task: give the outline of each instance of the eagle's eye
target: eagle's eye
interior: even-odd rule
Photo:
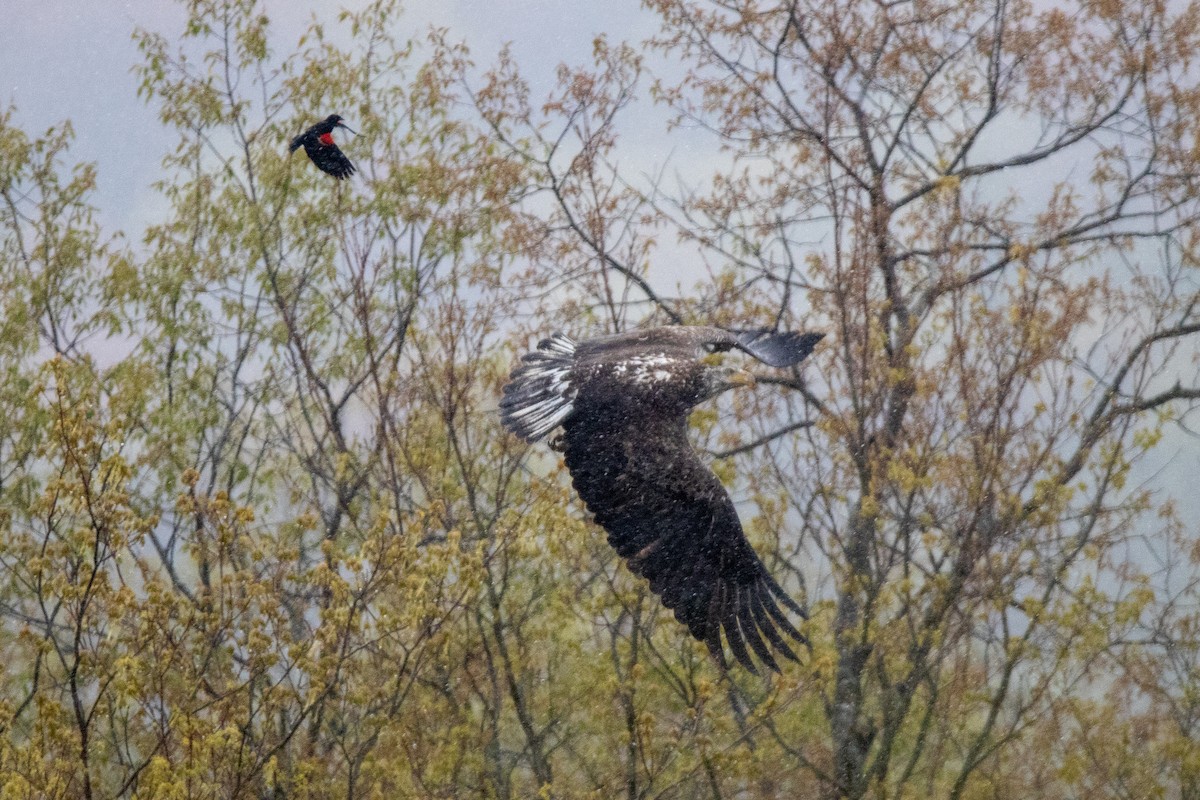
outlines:
[[[713,342],[705,342],[702,346],[705,352],[711,354],[717,352],[717,344]]]

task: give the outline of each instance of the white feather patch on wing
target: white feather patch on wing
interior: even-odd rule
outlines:
[[[670,381],[674,374],[665,368],[677,362],[675,358],[660,353],[655,354],[632,357],[617,365],[615,371],[622,376],[628,367],[632,373],[633,382],[641,384]]]
[[[557,333],[539,343],[537,350],[522,356],[522,363],[511,375],[500,404],[501,423],[510,431],[528,441],[534,441],[544,436],[564,421],[571,412],[577,391],[570,381],[576,349],[576,342],[562,333]]]

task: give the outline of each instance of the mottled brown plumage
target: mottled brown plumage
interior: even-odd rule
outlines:
[[[795,659],[780,630],[799,642],[804,640],[780,605],[803,617],[804,612],[771,577],[747,541],[731,499],[714,473],[703,464],[688,442],[686,424],[691,407],[747,380],[747,373],[707,364],[704,355],[738,348],[770,366],[785,367],[801,362],[812,350],[823,334],[751,332],[733,333],[716,328],[675,326],[637,331],[577,343],[560,333],[545,340],[514,370],[501,402],[501,421],[510,431],[532,442],[561,425],[563,432],[559,442],[576,491],[632,571],[648,580],[652,590],[724,666],[723,634],[737,660],[754,672],[750,650],[771,669],[779,670],[771,649]]]

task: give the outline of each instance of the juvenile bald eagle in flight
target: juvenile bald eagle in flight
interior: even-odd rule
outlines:
[[[705,355],[737,349],[772,367],[789,367],[802,361],[824,335],[819,333],[729,332],[718,328],[671,326],[635,331],[578,342],[559,332],[542,341],[512,372],[499,408],[504,426],[527,441],[539,440],[561,424],[563,432],[557,440],[575,489],[618,553],[698,640],[703,641],[722,667],[726,667],[721,631],[738,661],[756,673],[747,645],[770,669],[779,670],[771,648],[796,661],[779,629],[798,641],[805,641],[779,605],[803,617],[807,616],[770,575],[746,539],[732,500],[714,473],[704,465],[687,441],[686,421],[692,407],[735,386],[754,383],[747,371],[711,365]]]

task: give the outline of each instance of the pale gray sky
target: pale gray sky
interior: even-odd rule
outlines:
[[[181,29],[186,16],[181,4],[162,0],[6,0],[18,8],[8,10],[0,36],[0,105],[17,107],[16,122],[32,134],[70,118],[78,135],[71,152],[74,160],[98,162],[100,187],[95,200],[106,228],[119,228],[135,239],[159,203],[150,185],[157,178],[160,160],[175,144],[176,134],[157,123],[156,112],[137,97],[137,80],[130,68],[141,60],[130,35],[137,26],[170,36]],[[533,88],[549,87],[558,62],[581,63],[590,58],[593,36],[603,31],[616,38],[642,39],[654,29],[654,20],[633,0],[607,0],[601,3],[572,0],[413,0],[397,23],[419,38],[432,24],[449,28],[452,38],[468,42],[479,64],[488,64],[503,44],[509,41]],[[278,55],[293,47],[313,17],[325,22],[332,31],[339,9],[363,7],[367,0],[307,3],[267,0],[264,5],[272,23],[271,48]]]

